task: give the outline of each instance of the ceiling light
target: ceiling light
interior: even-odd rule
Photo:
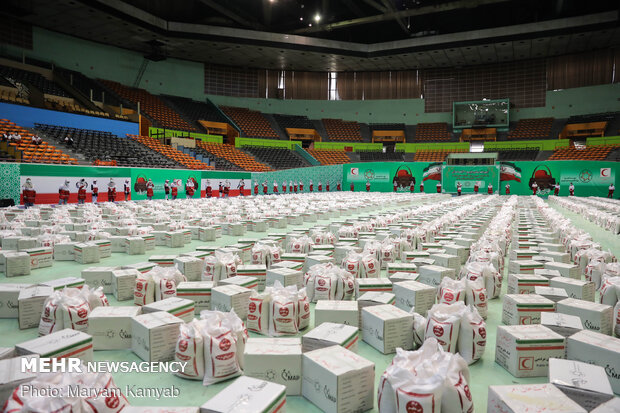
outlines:
[[[312,23],[309,23],[308,26],[311,27],[312,27]]]
[[[318,12],[314,17],[315,22],[318,22],[316,23],[320,22],[321,18],[321,16]]]
[[[305,19],[302,17],[300,17],[299,20],[302,21]]]

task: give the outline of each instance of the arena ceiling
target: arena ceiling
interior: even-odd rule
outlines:
[[[155,60],[169,57],[232,66],[275,69],[321,71],[373,71],[462,66],[530,59],[620,46],[619,10],[617,1],[533,0],[194,0],[5,0],[1,13],[39,27],[85,39],[141,52]]]

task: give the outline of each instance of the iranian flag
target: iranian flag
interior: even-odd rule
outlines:
[[[514,180],[521,183],[521,168],[517,167],[512,163],[501,163],[500,168],[500,181],[507,181]]]
[[[434,180],[441,181],[442,165],[442,163],[433,163],[428,166],[429,167],[424,168],[423,173],[423,181],[430,180]]]

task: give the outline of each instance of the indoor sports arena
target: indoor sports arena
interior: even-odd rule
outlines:
[[[372,413],[619,413],[620,406],[620,191],[616,192],[620,158],[620,9],[616,1],[534,0],[4,0],[0,12],[0,413]]]

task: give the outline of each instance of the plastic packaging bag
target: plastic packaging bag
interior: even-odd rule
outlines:
[[[175,351],[175,361],[187,363],[182,371],[175,373],[179,377],[197,380],[203,380],[205,371],[204,346],[204,339],[202,335],[200,323],[204,323],[204,320],[195,320],[189,323],[180,325]]]

